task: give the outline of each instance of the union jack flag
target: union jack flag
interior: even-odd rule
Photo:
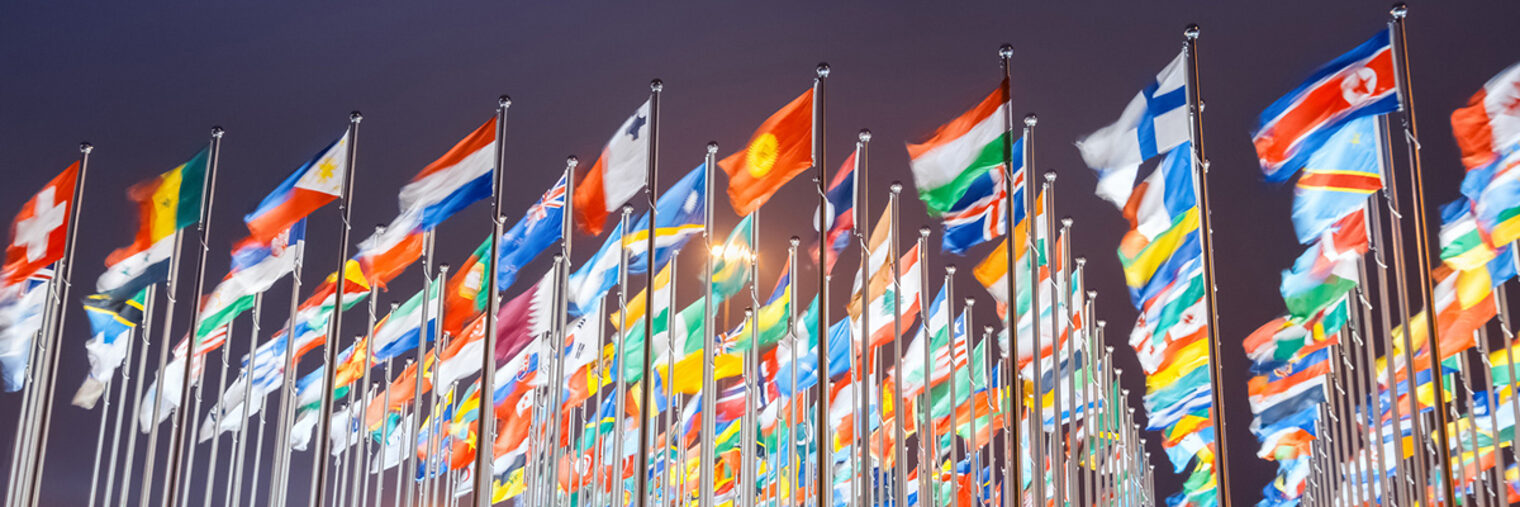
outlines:
[[[977,178],[954,208],[942,216],[943,229],[942,248],[946,252],[959,255],[972,246],[1001,237],[1007,233],[1004,207],[1009,202],[1004,185],[1003,169],[1001,165],[987,171],[984,176]],[[1021,221],[1023,214],[1022,198],[1025,184],[1025,172],[1021,167],[1014,174],[1015,201],[1014,206],[1015,221]]]
[[[527,210],[526,216],[535,221],[542,220],[548,217],[549,211],[553,209],[561,209],[565,206],[566,190],[566,180],[563,175],[555,186],[545,192],[538,201]]]

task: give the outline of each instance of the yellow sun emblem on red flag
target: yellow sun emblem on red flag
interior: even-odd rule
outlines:
[[[749,175],[757,179],[765,177],[773,168],[778,157],[779,143],[776,137],[771,132],[765,132],[759,136],[751,143],[746,151],[745,161]]]

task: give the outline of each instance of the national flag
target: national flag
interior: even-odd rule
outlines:
[[[1021,222],[1025,214],[1024,195],[1027,180],[1022,157],[1023,138],[1015,141],[1012,149],[1015,154],[1013,176],[1014,195],[1012,200],[1008,200],[1005,184],[1005,176],[1000,166],[990,169],[973,179],[960,199],[941,218],[944,231],[942,238],[942,249],[946,252],[959,255],[972,246],[1001,237],[1007,230],[1005,206],[1012,206],[1015,224]]]
[[[649,121],[651,114],[651,103],[646,100],[615,132],[592,167],[577,183],[573,199],[578,225],[584,231],[593,235],[600,235],[603,231],[607,216],[616,210],[644,188],[650,149]]]
[[[518,355],[536,339],[549,331],[553,321],[552,315],[556,299],[555,289],[559,284],[555,283],[555,272],[551,270],[538,282],[525,291],[502,304],[496,319],[497,326],[496,361],[498,365]],[[479,371],[486,332],[484,325],[485,318],[482,316],[466,328],[461,335],[454,338],[441,356],[443,361],[438,374],[438,381],[441,386]]]
[[[128,196],[140,206],[139,227],[132,245],[113,251],[106,259],[107,269],[97,280],[96,291],[118,300],[128,299],[147,286],[167,278],[169,262],[175,246],[174,237],[177,231],[200,220],[203,186],[208,160],[208,149],[202,149],[188,161],[153,179],[136,184],[128,189]]]
[[[1497,253],[1480,230],[1472,213],[1470,201],[1464,197],[1441,206],[1441,227],[1438,235],[1440,248],[1439,257],[1446,266],[1458,271],[1465,271],[1478,268],[1494,259]]]
[[[1000,170],[1007,157],[1012,134],[1007,116],[1009,83],[1005,80],[1000,86],[974,107],[955,119],[941,126],[924,142],[907,146],[910,158],[910,166],[919,195],[931,215],[940,215],[950,211],[976,179],[989,171]],[[1022,154],[1014,154],[1016,158],[1022,159]]]
[[[372,336],[373,340],[372,353],[376,362],[397,357],[418,347],[419,338],[430,341],[437,331],[439,296],[444,288],[442,284],[433,283],[425,298],[423,291],[419,290],[415,295],[389,313],[377,324]],[[422,317],[426,314],[428,333],[422,334]]]
[[[1184,265],[1202,254],[1198,231],[1200,220],[1192,185],[1191,151],[1185,147],[1170,153],[1142,183],[1136,187],[1124,209],[1124,213],[1131,223],[1131,229],[1121,241],[1118,253],[1133,303],[1137,308],[1176,278]]]
[[[74,396],[71,404],[90,410],[108,387],[116,370],[126,358],[128,343],[134,330],[143,320],[145,290],[127,300],[117,301],[99,294],[86,298],[83,305],[92,327],[92,336],[85,346],[90,365],[87,377]]]
[[[489,257],[490,238],[485,239],[464,263],[452,274],[447,282],[444,297],[444,316],[443,331],[454,336],[461,336],[461,331],[468,322],[473,320],[485,310],[488,298],[482,296],[485,283],[485,277],[492,264]]]
[[[349,133],[345,131],[343,135],[328,145],[315,156],[303,164],[283,181],[251,212],[243,217],[254,241],[267,242],[312,212],[340,197],[348,170]]]
[[[833,267],[838,260],[838,254],[849,244],[850,232],[854,228],[855,184],[858,150],[848,157],[834,176],[826,191],[827,210],[815,210],[814,228],[817,229],[817,213],[825,213],[825,225],[827,229],[824,242],[828,248],[828,263],[824,268],[826,272],[831,272]],[[819,245],[815,244],[810,247],[810,255],[816,265],[819,260]]]
[[[730,179],[728,192],[733,208],[738,215],[748,215],[766,202],[775,191],[798,174],[812,166],[813,90],[809,89],[768,118],[754,134],[743,151],[731,155],[718,162]]]
[[[1392,112],[1399,108],[1390,30],[1382,30],[1360,45],[1318,69],[1300,85],[1276,101],[1260,114],[1253,138],[1261,167],[1268,181],[1282,182],[1290,178],[1319,147],[1345,123],[1355,118]]]
[[[900,285],[894,286],[890,265],[873,277],[870,283],[872,297],[868,306],[860,311],[869,311],[872,329],[865,330],[869,338],[868,345],[873,348],[890,342],[897,338],[893,333],[895,322],[900,322],[902,331],[906,332],[910,328],[920,312],[921,272],[921,253],[915,244],[909,251],[903,254],[898,264],[898,278]],[[859,314],[852,312],[852,317],[859,321]],[[894,322],[894,315],[900,318]]]
[[[564,175],[536,201],[516,224],[504,234],[500,241],[497,268],[497,291],[503,291],[515,284],[519,271],[555,242],[561,240],[563,235],[564,208],[566,201],[566,179]]]
[[[1362,209],[1369,195],[1382,188],[1381,169],[1382,154],[1375,117],[1363,117],[1348,121],[1331,135],[1320,148],[1311,153],[1295,186],[1295,198],[1293,208],[1293,221],[1300,244],[1308,244],[1347,215]]]
[[[1469,99],[1467,106],[1454,111],[1450,117],[1453,133],[1462,152],[1463,165],[1470,171],[1490,164],[1502,154],[1520,148],[1520,110],[1520,64],[1515,64],[1505,69],[1485,83],[1483,87]]]
[[[1291,316],[1298,318],[1307,318],[1357,285],[1358,276],[1357,261],[1369,248],[1365,215],[1361,212],[1356,212],[1336,223],[1335,227],[1322,233],[1321,238],[1296,260],[1292,269],[1284,271],[1280,290]]]
[[[376,230],[371,236],[359,242],[357,259],[369,284],[384,290],[387,282],[397,276],[421,257],[424,241],[424,230],[421,223],[423,211],[419,208],[411,208],[404,211],[387,225]]]
[[[1180,53],[1156,75],[1155,79],[1130,101],[1117,121],[1080,139],[1076,143],[1087,166],[1098,172],[1098,195],[1121,207],[1130,200],[1128,192],[1133,187],[1132,183],[1144,179],[1138,176],[1139,166],[1145,161],[1175,148],[1190,139],[1189,117],[1187,111],[1187,66],[1185,53]]]
[[[201,316],[196,334],[205,335],[219,327],[226,325],[245,311],[252,308],[255,296],[269,289],[274,283],[293,270],[296,258],[304,247],[305,223],[304,219],[296,222],[266,243],[261,243],[251,237],[239,243],[234,249],[230,271],[224,278],[201,303]]]
[[[463,139],[442,156],[427,166],[402,188],[399,195],[400,209],[405,212],[415,209],[420,213],[420,227],[424,230],[430,230],[460,210],[475,202],[490,196],[492,191],[492,171],[495,164],[494,144],[496,140],[497,122],[494,116]]]
[[[1469,172],[1463,183],[1463,193],[1473,200],[1473,212],[1480,228],[1488,235],[1490,244],[1501,245],[1520,240],[1520,148],[1504,154],[1501,158],[1488,166]]]
[[[623,224],[619,224],[592,258],[569,276],[570,311],[573,316],[584,315],[592,300],[601,297],[617,283],[622,252],[625,248],[629,256],[629,274],[643,273],[648,267],[645,257],[647,246],[649,218],[647,213],[630,225],[634,232],[625,235]],[[661,196],[656,205],[657,214],[655,265],[660,266],[690,238],[702,232],[701,222],[705,203],[704,192],[705,170],[699,166]]]
[[[11,232],[11,241],[7,249],[3,273],[3,283],[7,285],[21,284],[40,269],[59,260],[64,256],[71,211],[74,203],[77,178],[80,164],[76,161],[48,183],[36,194],[24,204],[14,220]]]
[[[54,275],[53,268],[45,267],[34,273],[20,284],[0,285],[0,386],[6,392],[15,392],[24,388],[26,367],[30,359],[32,339],[42,327],[43,315],[46,306],[48,287]]]

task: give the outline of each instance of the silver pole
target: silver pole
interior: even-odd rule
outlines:
[[[704,162],[704,195],[706,199],[704,207],[703,238],[706,251],[703,279],[704,291],[704,306],[701,333],[702,352],[705,365],[712,365],[716,357],[712,343],[715,327],[713,279],[714,257],[719,255],[719,247],[715,241],[713,205],[715,155],[719,147],[717,142],[708,142]],[[709,366],[703,368],[703,372],[700,407],[704,413],[701,419],[699,485],[699,507],[713,507],[715,471],[714,446],[715,442],[716,386],[713,369]],[[611,470],[616,475],[610,479],[616,484],[622,483],[618,466]],[[621,450],[615,447],[614,452],[616,463],[621,464]],[[620,336],[627,323],[624,316],[624,322],[620,323]],[[621,413],[614,415],[614,421],[619,420]],[[620,434],[621,428],[615,426],[614,431]],[[622,375],[616,375],[620,386]]]
[[[257,293],[255,297],[252,315],[251,341],[248,356],[248,364],[245,369],[244,393],[239,427],[236,438],[237,446],[234,452],[234,467],[229,478],[231,483],[228,489],[228,497],[224,499],[223,506],[235,506],[242,503],[241,491],[244,480],[244,460],[247,444],[247,427],[250,423],[250,407],[252,396],[253,375],[259,346],[260,321],[262,306],[262,293]],[[255,468],[253,476],[256,482],[258,474]],[[260,415],[265,411],[260,410]]]
[[[932,232],[928,226],[920,227],[917,248],[924,258],[920,271],[920,289],[918,301],[920,310],[924,340],[922,380],[922,396],[919,401],[921,416],[919,434],[919,456],[918,463],[920,504],[929,507],[936,507],[937,503],[934,495],[933,462],[938,454],[933,426],[932,411],[931,377],[934,365],[933,356],[930,299],[929,269],[927,265],[928,239]]]
[[[893,182],[890,187],[891,193],[889,199],[892,224],[890,230],[889,263],[892,274],[894,297],[892,301],[893,319],[893,351],[894,365],[898,370],[898,374],[893,376],[894,440],[892,451],[894,459],[893,482],[894,501],[905,504],[907,496],[905,483],[907,474],[902,448],[906,446],[906,434],[904,420],[904,398],[902,394],[903,360],[901,343],[902,339],[901,304],[901,286],[899,240],[899,210],[898,201],[902,188],[901,182]],[[886,406],[882,406],[883,414]]]
[[[148,430],[149,435],[145,450],[147,456],[143,475],[144,479],[139,498],[139,507],[146,507],[152,497],[155,463],[158,452],[158,431],[161,421],[163,403],[162,399],[164,395],[162,385],[166,381],[165,374],[169,352],[173,347],[171,331],[177,298],[178,282],[183,239],[182,231],[176,231],[175,236],[174,254],[170,259],[169,277],[164,292],[167,303],[163,319],[164,324],[161,336],[157,370],[154,380],[161,384],[155,393],[151,419]],[[124,493],[120,506],[125,507],[127,502]],[[126,475],[123,480],[127,480],[132,476]]]
[[[413,397],[414,411],[414,422],[406,429],[409,446],[414,446],[422,431],[425,421],[423,415],[425,408],[431,412],[432,406],[424,407],[423,379],[426,368],[425,353],[428,337],[426,330],[428,304],[423,304],[416,348],[416,378]],[[423,280],[423,301],[425,302],[431,289],[432,275],[431,256],[435,240],[433,231],[426,231],[423,240],[423,253],[421,257]],[[415,494],[420,495],[421,491],[416,491],[417,485],[415,480],[406,480],[404,497],[409,503],[420,500]],[[403,467],[404,475],[411,475],[410,470],[415,470],[418,459],[415,452],[407,452]],[[489,262],[494,266],[497,258],[494,252]],[[486,418],[487,411],[481,411],[481,418]],[[482,384],[482,392],[490,388]],[[481,449],[490,447],[476,447]]]
[[[109,393],[113,383],[111,378],[106,380],[103,390],[105,394],[102,398],[103,402],[100,420],[98,427],[96,448],[92,468],[89,502],[88,506],[93,507],[97,498],[100,470],[100,464],[105,444],[104,440],[108,419],[110,404]],[[129,338],[128,338],[128,347],[132,346]],[[127,355],[130,357],[130,347]]]
[[[950,471],[951,507],[963,507],[960,497],[963,489],[960,485],[957,469],[962,458],[962,445],[957,445],[958,431],[958,412],[959,400],[957,384],[959,375],[956,356],[961,337],[956,331],[957,314],[955,307],[954,276],[958,269],[953,265],[947,265],[945,269],[946,299],[948,322],[948,344],[950,359],[950,377],[948,381],[950,393],[950,429],[947,435],[951,458]],[[971,305],[967,304],[961,311],[959,317],[968,322]],[[975,301],[967,297],[968,302]]]
[[[165,503],[176,502],[189,504],[190,479],[189,475],[193,474],[196,455],[196,448],[190,434],[201,422],[201,406],[203,398],[203,389],[208,379],[204,365],[195,376],[193,386],[195,390],[193,407],[189,409],[190,420],[184,425],[176,425],[176,433],[186,433],[184,453],[186,462],[184,468],[187,476],[181,485],[178,495],[172,500],[165,499]],[[187,356],[187,370],[193,369],[194,356]],[[189,390],[192,385],[187,385],[184,389]],[[209,356],[209,352],[201,355],[204,357]],[[228,329],[230,333],[231,328],[229,323]]]
[[[101,505],[109,505],[113,496],[113,489],[117,472],[118,454],[123,421],[128,417],[126,391],[134,370],[139,377],[135,385],[135,393],[130,401],[134,404],[134,415],[140,408],[141,393],[146,375],[146,361],[148,354],[148,341],[152,316],[155,304],[156,286],[150,286],[147,290],[143,313],[143,321],[136,338],[144,343],[137,353],[137,366],[135,370],[129,369],[122,371],[122,388],[118,395],[118,413],[113,434],[113,444],[110,462],[113,464],[107,474],[106,487]],[[128,446],[124,465],[126,470],[123,475],[122,496],[124,502],[130,487],[125,481],[130,479],[134,461],[137,432],[128,427]],[[131,350],[129,345],[128,362],[131,357]],[[125,423],[129,426],[133,423]]]
[[[364,336],[365,344],[361,367],[363,370],[358,384],[363,391],[358,397],[358,407],[350,417],[350,426],[344,430],[350,432],[350,437],[358,440],[353,444],[359,447],[352,451],[353,475],[350,479],[350,488],[357,487],[349,496],[355,507],[363,505],[360,499],[361,493],[367,493],[366,482],[368,475],[365,470],[370,458],[370,446],[364,417],[372,396],[371,370],[375,363],[375,353],[374,332],[376,324],[377,297],[370,297],[367,303],[367,322]],[[426,332],[426,321],[424,317],[421,329],[422,334]],[[427,303],[429,292],[423,291],[423,302]]]
[[[871,330],[869,306],[871,302],[869,256],[869,243],[874,223],[870,222],[868,181],[869,173],[869,132],[862,132],[856,150],[857,169],[855,179],[856,187],[855,222],[860,250],[860,267],[857,279],[861,281],[861,291],[865,309],[861,314],[858,360],[856,366],[854,391],[858,402],[855,418],[856,430],[859,449],[859,466],[855,471],[860,507],[872,507],[872,456],[870,442],[870,421],[872,413],[869,403],[869,385],[870,339]],[[820,461],[823,452],[820,446]]]
[[[1019,423],[1023,400],[1022,383],[1018,378],[1016,355],[1017,346],[1016,273],[1016,248],[1032,249],[1032,229],[1024,237],[1016,239],[1023,245],[1015,244],[1012,232],[1016,226],[1013,212],[1014,186],[1012,140],[1005,137],[1002,169],[1005,195],[1009,202],[1005,207],[1003,217],[1009,236],[1005,257],[1008,273],[1005,287],[1010,307],[1002,324],[1009,334],[1011,348],[1003,362],[1006,378],[1013,387],[1013,396],[1004,406],[1005,417],[1004,424],[1005,442],[1003,448],[1004,459],[1009,463],[1014,479],[1011,495],[1005,479],[1003,489],[1004,507],[1011,496],[1015,505],[1022,505],[1023,499],[1021,460],[1017,456],[1017,446],[1022,445]],[[1002,44],[998,53],[1001,61],[1003,113],[1007,135],[1011,136],[1015,127],[1011,102],[1012,59],[1013,47],[1009,44]],[[1038,119],[1031,113],[1024,118],[1024,142],[1022,154],[1025,174],[1034,174],[1033,143],[1033,131]],[[1026,219],[1033,223],[1033,197],[1030,185],[1026,184],[1025,201]],[[1034,304],[1034,328],[1038,336],[1038,304]]]
[[[616,378],[615,387],[616,405],[614,419],[613,465],[610,471],[612,484],[611,499],[624,499],[625,491],[622,471],[624,467],[623,444],[625,431],[623,424],[626,406],[627,370],[627,338],[629,322],[627,313],[628,271],[628,249],[619,247],[620,264],[619,271],[619,335],[615,353],[617,370],[614,374]],[[628,234],[632,207],[625,204],[621,209],[620,230],[624,237]],[[703,410],[710,410],[711,405],[705,405]],[[704,416],[704,421],[711,419]]]
[[[208,461],[210,465],[206,472],[203,496],[205,506],[210,507],[210,502],[216,483],[221,433],[220,429],[221,423],[226,414],[226,409],[218,404],[213,407],[217,413],[207,415],[207,421],[213,425],[211,452]],[[218,378],[219,387],[217,393],[218,399],[225,399],[227,395],[227,373],[229,366],[229,362],[231,334],[232,329],[229,322],[227,342],[221,348],[221,366]],[[200,429],[199,422],[187,430],[192,450],[196,442]],[[188,490],[190,481],[186,481],[186,489]],[[200,401],[198,391],[197,406]],[[230,492],[230,483],[227,488]],[[248,402],[245,397],[244,404]]]
[[[824,447],[831,439],[828,424],[829,387],[828,346],[828,329],[829,315],[828,270],[820,268],[818,277],[819,289],[819,317],[817,325],[817,385],[818,401],[813,439],[817,452],[816,507],[831,507],[832,460],[825,455]],[[826,80],[832,70],[827,63],[820,63],[815,69],[813,125],[813,164],[818,172],[817,180],[819,199],[819,211],[827,209],[826,186],[828,182],[826,154]],[[827,266],[828,249],[825,241],[827,232],[826,217],[820,212],[817,221],[820,249],[819,266]]]
[[[495,343],[497,338],[496,320],[500,307],[500,299],[497,274],[500,251],[500,240],[503,233],[504,217],[502,211],[505,181],[505,142],[507,113],[512,101],[505,94],[497,99],[495,143],[491,216],[492,228],[489,244],[490,261],[492,268],[486,277],[486,288],[488,301],[485,320],[486,336],[482,349],[482,361],[480,377],[480,400],[481,414],[477,421],[476,450],[474,485],[474,505],[487,506],[491,498],[492,453],[479,451],[490,449],[494,441],[494,419],[492,415],[494,404]],[[421,418],[420,405],[416,417]]]
[[[649,222],[646,251],[646,287],[652,287],[655,270],[657,203],[659,195],[658,181],[659,111],[660,100],[663,84],[658,78],[650,83],[651,93],[649,123],[649,153],[647,163],[646,188]],[[641,390],[639,437],[635,480],[636,498],[633,504],[637,507],[647,507],[649,490],[648,477],[648,445],[650,440],[649,413],[652,397],[652,385],[650,381],[652,340],[653,334],[653,314],[646,312],[643,325],[646,343],[642,356],[642,371],[646,387]]]
[[[281,370],[282,375],[279,422],[275,438],[276,454],[272,466],[269,507],[283,507],[288,497],[288,467],[291,450],[287,436],[294,420],[295,372],[294,350],[297,346],[295,332],[299,312],[301,279],[303,269],[305,245],[303,241],[295,254],[289,294],[289,312],[284,330],[285,347]],[[250,507],[258,504],[250,499]]]

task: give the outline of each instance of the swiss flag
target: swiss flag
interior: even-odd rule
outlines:
[[[76,161],[46,185],[24,205],[14,220],[11,235],[11,241],[6,251],[6,260],[3,270],[4,284],[18,284],[40,269],[62,258],[64,254],[67,231],[80,162]]]

